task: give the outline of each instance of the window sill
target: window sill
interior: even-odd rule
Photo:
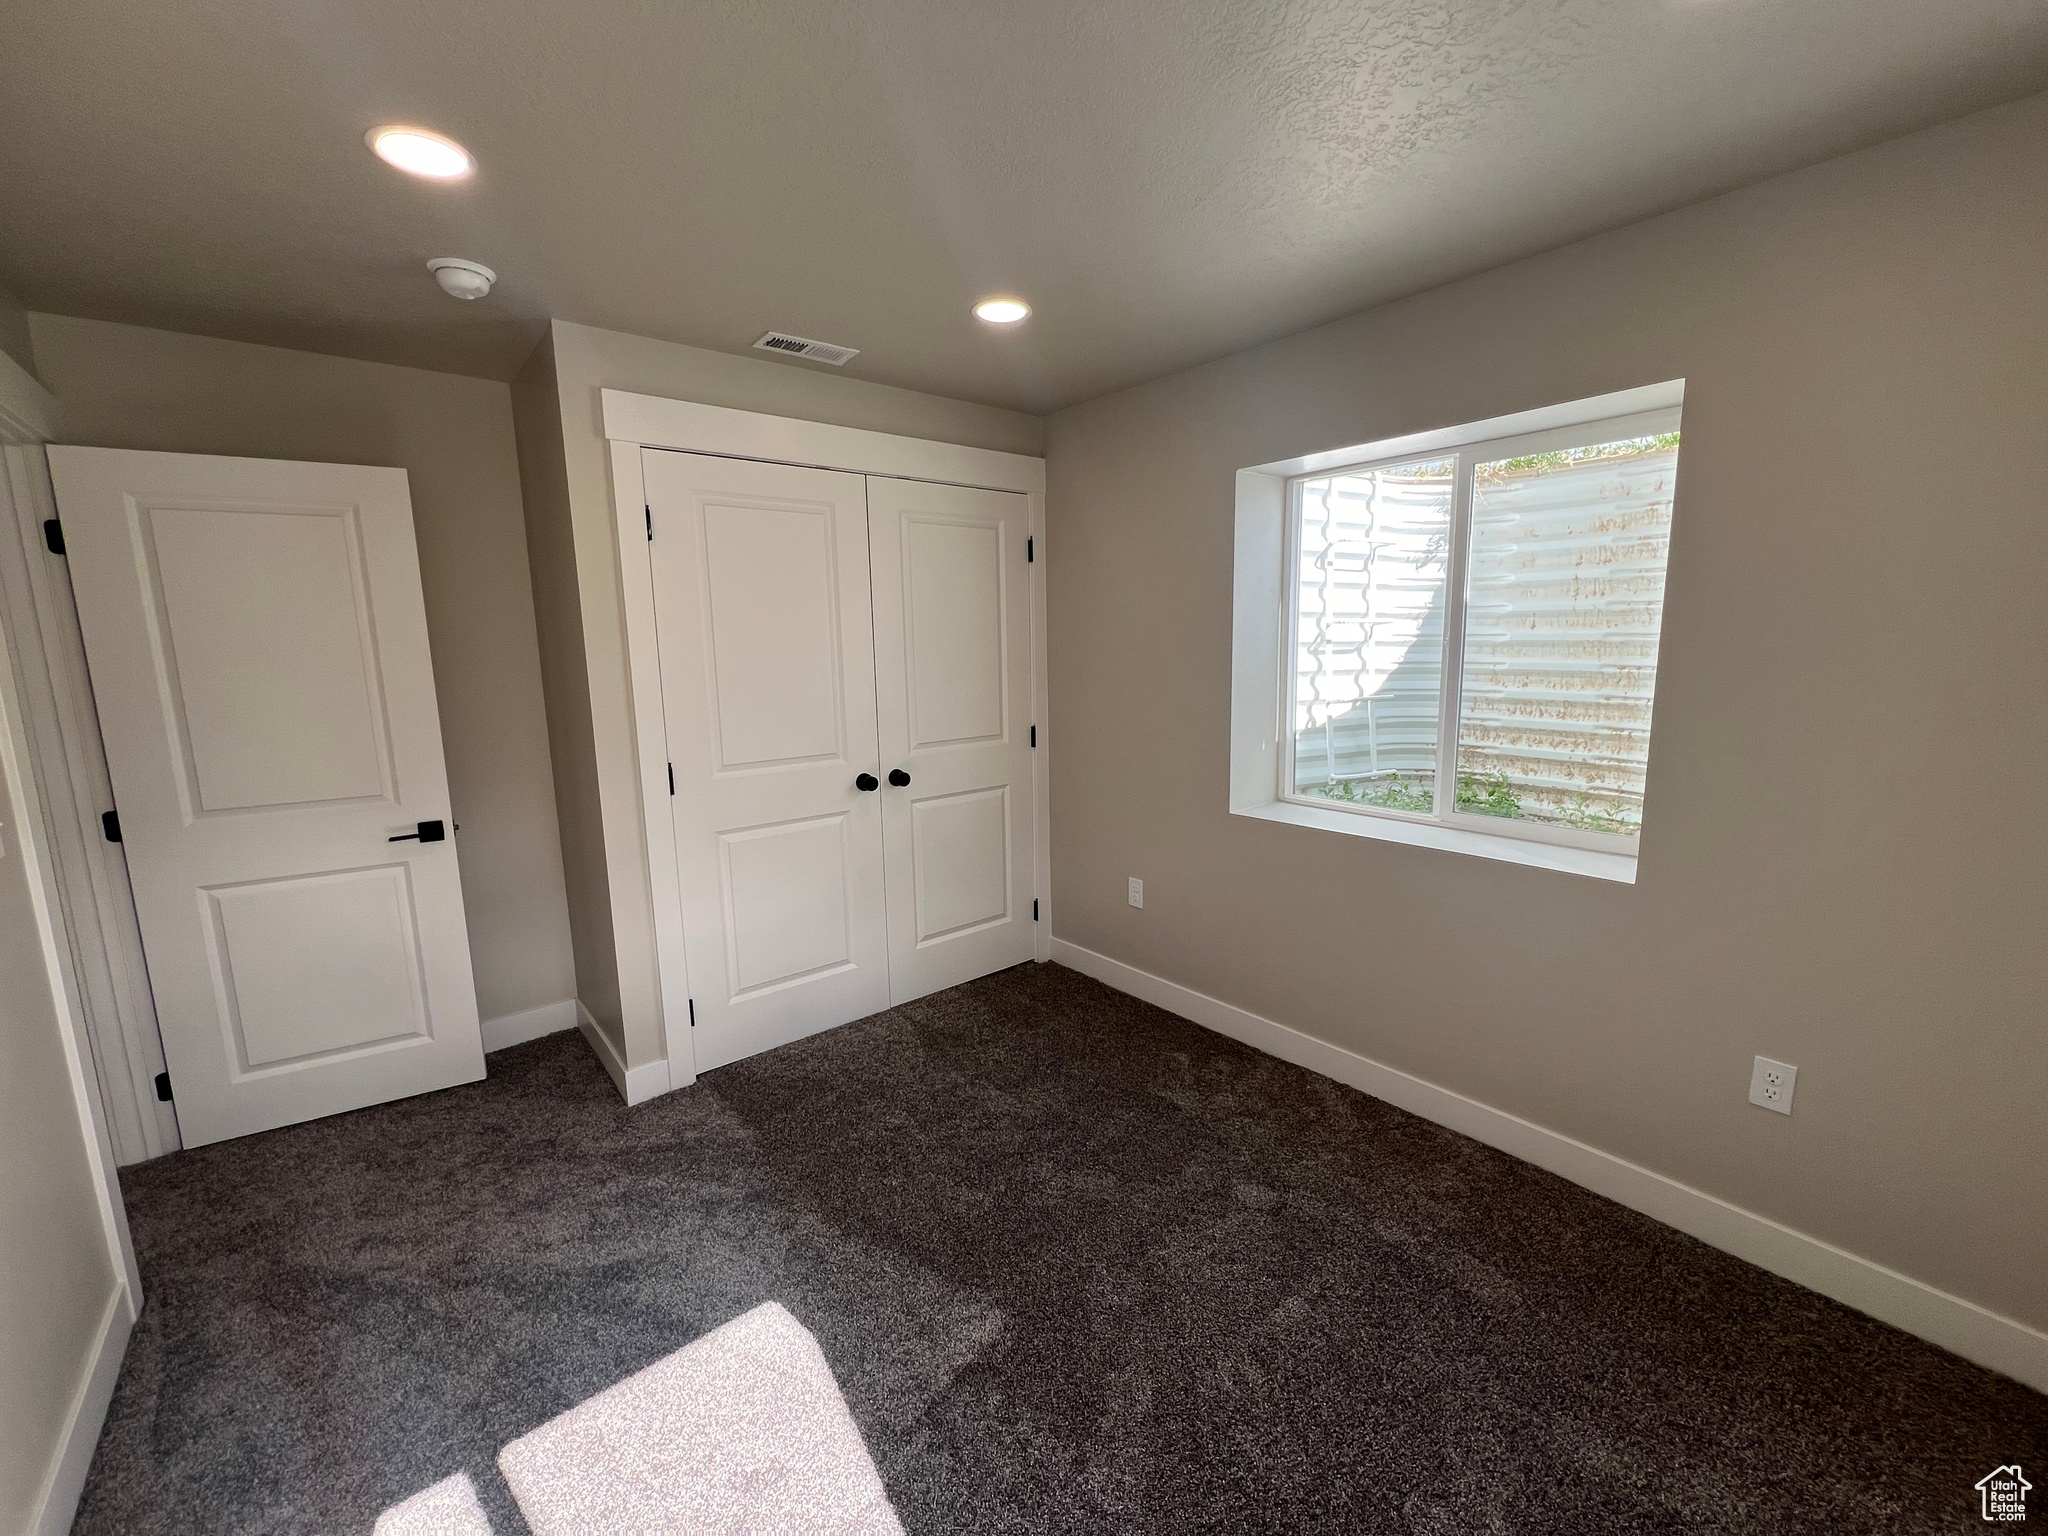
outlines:
[[[1432,823],[1373,816],[1350,811],[1276,800],[1232,809],[1235,814],[1344,834],[1436,849],[1632,885],[1636,880],[1637,859],[1634,855],[1574,848],[1505,835],[1493,835]]]

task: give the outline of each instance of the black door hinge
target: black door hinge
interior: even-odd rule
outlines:
[[[650,542],[654,535],[652,525],[651,504],[644,506],[646,522],[646,537]]]
[[[1027,563],[1033,563],[1035,560],[1035,541],[1033,537],[1027,536]]]
[[[154,1081],[155,1095],[160,1102],[171,1102],[173,1098],[170,1077],[167,1071],[156,1074]]]
[[[1035,749],[1037,745],[1037,728],[1034,723],[1030,728],[1030,737],[1029,741],[1030,747]]]
[[[1039,921],[1039,901],[1035,898],[1033,904],[1033,922]]]
[[[101,819],[104,837],[106,841],[117,844],[123,842],[121,827],[117,811],[111,810],[103,813]]]
[[[696,1026],[696,1022],[694,1014],[694,998],[687,1000],[690,1026],[693,1030]]]
[[[672,763],[667,764],[668,784],[668,792],[672,797],[676,794],[675,785],[675,777]]]
[[[60,520],[52,518],[44,521],[42,527],[46,546],[52,554],[62,556],[66,554],[66,547]]]

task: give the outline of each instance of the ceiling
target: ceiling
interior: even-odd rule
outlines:
[[[36,308],[503,378],[523,362],[549,316],[737,352],[771,327],[863,349],[846,374],[1036,412],[1067,404],[1915,127],[2048,87],[2047,0],[831,0],[8,0],[0,75],[0,284]],[[369,156],[362,135],[379,122],[416,122],[455,137],[479,157],[479,174],[457,186],[411,181]],[[433,255],[472,257],[502,274],[491,298],[469,305],[442,296],[422,266]],[[971,320],[969,302],[997,290],[1028,296],[1038,313],[1010,333]]]

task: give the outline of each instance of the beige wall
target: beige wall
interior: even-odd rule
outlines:
[[[608,388],[1026,454],[1042,451],[1042,421],[1020,413],[879,385],[803,363],[742,357],[556,321],[549,340],[514,384],[543,644],[557,651],[546,660],[557,777],[583,797],[576,816],[564,805],[564,847],[576,925],[579,992],[602,1027],[622,1041],[629,1067],[663,1058],[653,934],[618,576],[618,557],[599,392]],[[563,576],[564,554],[574,550],[574,615]],[[550,392],[560,413],[557,430],[546,420]]]
[[[567,486],[560,400],[551,337],[544,339],[512,385],[536,623],[544,686],[577,993],[594,1020],[619,1043],[621,1012],[599,794],[576,547]]]
[[[2035,788],[2048,755],[2048,281],[2048,97],[2039,97],[1794,174],[1055,415],[1048,426],[1054,872],[1059,936],[1337,1043],[1640,1164],[2035,1326],[2048,1326],[2048,815]],[[1689,381],[1640,879],[1634,887],[1227,815],[1233,472],[1240,467],[1679,377]],[[1753,1053],[1800,1066],[1796,1114],[1784,1119],[1745,1102]],[[1128,875],[1146,879],[1146,909],[1124,904]]]
[[[32,375],[38,372],[28,325],[27,313],[10,292],[0,287],[0,350]]]
[[[461,873],[480,1008],[487,1019],[571,998],[574,985],[509,393],[504,383],[37,313],[29,320],[43,379],[61,403],[67,441],[87,445],[395,466],[408,470],[455,821],[461,823]]]
[[[117,1283],[57,1019],[23,857],[21,811],[13,802],[6,755],[0,754],[0,982],[0,1531],[27,1531]]]

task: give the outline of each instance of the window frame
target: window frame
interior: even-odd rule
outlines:
[[[1476,467],[1495,460],[1681,430],[1684,380],[1515,415],[1239,471],[1238,570],[1235,599],[1232,812],[1632,882],[1643,836],[1550,826],[1462,811],[1455,806],[1458,735],[1464,699],[1464,661]],[[1444,594],[1444,633],[1433,809],[1427,813],[1351,804],[1302,793],[1295,788],[1297,670],[1301,615],[1302,486],[1341,474],[1444,459],[1453,461],[1453,488]],[[1277,557],[1278,592],[1269,587],[1263,643],[1257,614],[1245,611],[1259,585],[1256,568],[1261,553]],[[1273,731],[1250,741],[1252,714],[1240,706],[1269,691]],[[1270,644],[1266,661],[1275,669],[1261,685],[1249,688],[1244,663]],[[1263,784],[1247,777],[1246,768],[1264,759]]]

